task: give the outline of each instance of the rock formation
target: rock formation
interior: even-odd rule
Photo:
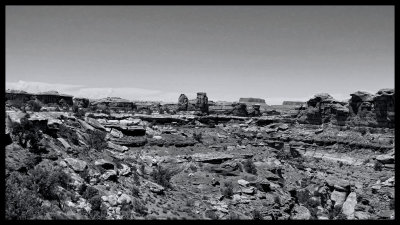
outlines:
[[[181,94],[178,100],[178,110],[181,111],[187,111],[188,107],[189,101],[186,95],[185,94]]]
[[[383,127],[387,127],[394,128],[394,122],[395,118],[394,105],[395,100],[394,97],[394,89],[382,89],[377,92],[373,99],[376,117],[379,126]]]
[[[329,94],[323,93],[316,95],[307,102],[307,106],[305,110],[300,111],[298,118],[299,122],[304,123],[308,123],[316,125],[321,125],[322,123],[326,123],[331,122],[337,125],[344,125],[345,122],[349,114],[348,108],[344,106],[345,104],[334,99]]]
[[[244,103],[238,103],[234,104],[234,107],[232,111],[232,115],[236,116],[240,116],[244,117],[248,116],[247,107],[248,106]]]
[[[260,105],[259,104],[255,104],[251,106],[251,108],[248,113],[248,116],[256,117],[261,116],[260,107]]]
[[[208,101],[208,97],[207,97],[206,93],[202,92],[198,92],[200,93],[197,93],[197,97],[196,106],[202,113],[208,113],[209,111]]]

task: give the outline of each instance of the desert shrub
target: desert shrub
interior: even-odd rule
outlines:
[[[79,174],[84,181],[89,183],[90,181],[89,169],[88,171],[87,167],[84,171],[80,172],[79,173]]]
[[[27,169],[29,169],[33,168],[42,161],[42,157],[37,155],[36,155],[32,157],[27,157],[25,161],[25,166],[26,164]]]
[[[257,174],[257,170],[255,166],[253,161],[250,159],[248,159],[243,162],[243,167],[246,172],[252,174],[256,175]]]
[[[73,103],[72,109],[73,113],[78,113],[79,107],[78,105],[74,104]]]
[[[32,111],[37,112],[39,112],[42,107],[42,104],[38,101],[32,100],[30,100],[26,103],[31,107]]]
[[[140,197],[139,196],[140,190],[137,188],[139,187],[133,186],[131,192],[132,196]]]
[[[94,114],[92,113],[90,113],[86,116],[90,118],[95,118]]]
[[[229,198],[231,198],[233,195],[233,183],[229,181],[226,182],[225,181],[221,189],[221,193],[224,197]]]
[[[8,100],[7,102],[9,105],[19,109],[22,109],[25,105],[24,101],[19,99],[15,99],[13,100]]]
[[[194,138],[197,142],[202,143],[203,138],[202,133],[193,133],[193,140]]]
[[[172,171],[162,167],[159,165],[152,171],[151,176],[155,182],[166,188],[171,188],[172,186],[170,182],[170,180],[174,174]]]
[[[6,178],[5,193],[5,218],[8,220],[19,220],[36,219],[44,214],[44,210],[41,206],[41,203],[35,191],[27,188],[24,181],[27,177],[21,175],[17,172],[12,172],[10,176]]]
[[[394,199],[390,199],[389,206],[390,209],[393,210],[395,209],[395,200]]]
[[[240,219],[239,215],[233,212],[229,212],[229,220],[239,220]]]
[[[145,166],[144,162],[140,161],[142,162],[139,162],[139,170],[144,177],[145,174]]]
[[[91,199],[100,193],[98,191],[97,189],[90,186],[87,186],[85,190],[82,195],[83,198],[87,199]]]
[[[197,167],[195,165],[191,164],[190,167],[190,169],[193,171],[191,172],[196,172],[197,171]]]
[[[255,220],[263,220],[262,214],[261,214],[259,210],[255,209],[252,211],[252,219]]]
[[[140,184],[140,179],[139,175],[136,171],[136,169],[133,173],[133,177],[135,184],[139,186]]]
[[[91,210],[88,216],[90,220],[105,220],[107,217],[107,208],[103,203],[102,205],[100,201],[100,207],[99,207],[94,210]],[[94,204],[99,204],[95,202]],[[96,201],[98,202],[98,200],[93,200]],[[95,206],[97,207],[97,205]],[[100,200],[101,202],[101,199]],[[92,206],[93,208],[93,205]]]
[[[214,220],[218,220],[218,215],[212,210],[207,210],[205,213],[205,215],[206,217],[211,219]]]
[[[123,204],[121,207],[121,212],[120,210],[122,217],[123,220],[127,220],[134,219],[132,216],[132,211],[133,207],[132,204]]]
[[[194,206],[195,200],[193,199],[187,199],[186,202],[186,206],[190,207]]]
[[[93,197],[89,199],[89,202],[91,205],[92,210],[95,210],[100,211],[101,209],[102,200],[100,195],[97,195],[93,196]]]
[[[306,189],[304,189],[304,191],[299,192],[301,191],[296,192],[296,197],[298,202],[303,204],[307,204],[311,196],[310,192]]]
[[[75,103],[72,107],[72,110],[75,116],[76,117],[80,119],[82,119],[85,115],[86,111],[84,109],[80,109]]]
[[[279,196],[274,196],[274,200],[275,204],[281,205],[281,201]]]
[[[69,188],[70,177],[59,168],[51,168],[49,169],[40,167],[36,167],[30,171],[30,175],[24,181],[27,187],[28,187],[32,190],[36,190],[39,195],[43,198],[49,200],[56,200],[60,203],[61,200],[65,197],[58,192],[58,185],[66,189],[70,189]]]
[[[133,210],[140,215],[143,216],[147,215],[147,211],[148,211],[147,207],[144,207],[146,206],[137,199],[135,197],[132,202]]]
[[[341,168],[344,164],[341,160],[339,163],[339,167]]]
[[[347,216],[345,214],[341,213],[340,212],[336,218],[336,220],[347,220]]]
[[[57,132],[59,136],[65,139],[69,140],[75,145],[79,145],[79,138],[76,132],[70,128],[62,124],[60,124],[58,132]]]
[[[377,171],[381,171],[383,167],[383,164],[381,162],[377,161],[375,161],[374,166],[374,170]]]
[[[94,131],[89,130],[88,132],[89,136],[88,143],[89,147],[100,151],[101,150],[105,149],[107,146],[107,142],[105,141],[106,133],[98,130],[92,130]]]
[[[33,148],[38,147],[37,144],[39,141],[39,132],[38,128],[34,126],[32,122],[28,120],[29,116],[27,113],[27,116],[20,119],[20,123],[15,122],[12,122],[11,127],[11,134],[18,139],[19,144],[24,148],[26,148],[29,141],[31,146],[33,146]]]

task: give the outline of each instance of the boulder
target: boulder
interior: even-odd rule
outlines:
[[[124,164],[121,164],[123,168],[119,169],[118,170],[120,175],[125,176],[129,175],[131,172],[131,171],[130,167]]]
[[[128,150],[129,148],[125,146],[120,146],[122,145],[115,144],[109,141],[107,142],[108,148],[109,148],[116,151],[120,152],[124,152]]]
[[[354,216],[356,219],[363,220],[367,220],[371,217],[370,216],[368,212],[359,211],[356,211],[354,214]]]
[[[72,148],[70,144],[63,138],[57,138],[57,140],[59,140],[66,150],[71,150]]]
[[[194,161],[199,162],[215,164],[220,164],[225,161],[233,159],[234,156],[229,154],[221,153],[196,153],[192,155],[192,159],[194,159]]]
[[[164,187],[160,185],[150,181],[149,180],[146,184],[146,185],[150,190],[152,192],[158,194],[163,194],[165,189]]]
[[[335,202],[335,207],[340,206],[345,202],[347,195],[345,192],[341,192],[341,191],[334,190],[331,194],[331,200]]]
[[[377,160],[384,164],[393,164],[395,160],[395,157],[394,152],[390,154],[384,154],[376,156],[376,160]]]
[[[83,128],[87,131],[88,130],[94,131],[93,130],[95,129],[93,127],[84,121],[79,119],[78,120],[78,121],[82,127]]]
[[[245,180],[241,179],[240,179],[236,182],[238,182],[238,184],[244,187],[248,187],[249,186],[249,182]]]
[[[118,202],[118,197],[115,195],[109,195],[107,198],[107,202],[112,206],[117,206]]]
[[[116,129],[122,132],[124,135],[129,136],[144,136],[146,133],[146,129],[142,126],[132,126],[114,125],[106,125],[106,127]]]
[[[101,179],[106,180],[112,180],[117,178],[117,172],[114,170],[106,170],[106,172],[101,175]]]
[[[306,207],[298,205],[294,205],[296,206],[292,209],[290,219],[293,220],[309,220],[311,218],[311,214],[309,210]]]
[[[347,219],[354,219],[355,205],[356,207],[357,201],[356,194],[355,192],[351,192],[348,196],[346,200],[343,204],[342,209],[342,213],[346,215],[347,217]]]
[[[254,187],[249,187],[247,188],[241,188],[241,193],[248,194],[248,195],[252,195],[256,193],[256,188]]]
[[[64,159],[72,169],[76,172],[80,172],[84,171],[87,167],[87,163],[84,161],[78,159],[72,158],[66,158]]]
[[[123,137],[123,133],[120,131],[114,128],[111,128],[110,133],[111,136],[117,138],[121,138]]]
[[[147,142],[147,138],[145,137],[133,137],[125,136],[121,138],[111,138],[111,140],[110,141],[115,144],[130,147],[139,147],[144,146]]]
[[[132,200],[130,196],[124,193],[120,195],[119,196],[117,202],[120,206],[121,205],[128,203],[128,204],[131,203]]]

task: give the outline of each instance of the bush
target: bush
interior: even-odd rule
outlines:
[[[244,170],[248,173],[256,175],[257,174],[257,170],[254,164],[254,162],[250,159],[246,159],[248,160],[245,160],[243,164]]]
[[[94,210],[100,211],[101,209],[102,200],[100,195],[97,195],[93,196],[93,197],[89,199],[89,202],[91,205],[92,206],[91,209]]]
[[[133,210],[140,215],[143,216],[147,215],[147,212],[148,210],[143,203],[141,203],[138,199],[134,198],[132,202]]]
[[[239,220],[240,219],[239,215],[233,212],[229,212],[229,220]]]
[[[193,138],[200,143],[202,143],[202,138],[203,140],[202,133],[193,133]]]
[[[82,196],[83,198],[88,199],[88,200],[93,198],[94,197],[99,194],[98,190],[97,189],[90,186],[87,186]]]
[[[94,130],[94,131],[89,130],[88,133],[89,135],[88,144],[90,148],[93,148],[99,151],[105,149],[107,146],[106,140],[105,142],[106,133],[98,130]]]
[[[19,109],[22,109],[25,105],[23,100],[17,99],[13,99],[15,100],[8,100],[7,102],[9,105]]]
[[[78,105],[74,104],[73,103],[72,109],[73,113],[78,113],[79,108]]]
[[[29,141],[31,146],[36,147],[40,137],[39,136],[39,130],[35,127],[34,127],[32,122],[28,120],[29,116],[27,113],[27,116],[23,118],[20,119],[20,123],[15,122],[11,124],[11,134],[18,139],[19,144],[24,148],[26,148]]]
[[[61,123],[58,132],[58,136],[59,136],[65,139],[69,140],[75,145],[79,145],[79,138],[76,132],[70,128],[62,124]]]
[[[6,180],[5,197],[5,218],[8,220],[19,220],[36,219],[44,214],[44,210],[41,206],[41,203],[35,191],[27,189],[23,180],[27,177],[21,175],[17,172],[13,172]]]
[[[255,220],[263,220],[262,214],[261,214],[259,210],[255,209],[252,211],[252,219]]]
[[[139,197],[139,193],[140,193],[139,189],[135,186],[133,186],[131,192],[132,196],[134,196]]]
[[[233,186],[232,182],[228,181],[229,182],[224,182],[223,187],[221,189],[221,193],[224,197],[229,198],[231,198],[233,195]]]
[[[31,107],[32,111],[37,112],[39,112],[42,107],[42,105],[39,101],[35,100],[37,101],[33,100],[30,100],[26,103]]]
[[[172,187],[170,181],[170,180],[174,174],[173,173],[173,172],[169,170],[158,165],[152,172],[151,175],[155,182],[166,188],[170,188]]]
[[[383,167],[383,164],[381,162],[377,161],[374,163],[374,170],[377,171],[381,171]]]
[[[217,215],[213,210],[207,210],[205,213],[205,215],[206,217],[211,219],[214,220],[218,220],[218,216]]]
[[[58,185],[64,188],[68,188],[68,185],[70,181],[70,177],[60,169],[45,169],[40,167],[36,167],[31,173],[27,182],[28,182],[29,186],[33,188],[33,190],[37,190],[40,195],[45,199],[50,200],[58,200],[58,201],[62,200],[62,196],[58,192]]]

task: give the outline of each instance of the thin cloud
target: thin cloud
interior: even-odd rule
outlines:
[[[19,81],[17,82],[6,82],[6,89],[12,89],[21,90],[33,93],[42,92],[51,90],[55,90],[60,93],[73,95],[75,97],[84,97],[94,99],[109,97],[119,97],[124,98],[130,100],[153,101],[176,102],[178,98],[180,93],[170,92],[166,92],[158,90],[146,89],[130,87],[131,88],[98,88],[86,87],[82,85],[58,84],[54,84],[42,82]]]

